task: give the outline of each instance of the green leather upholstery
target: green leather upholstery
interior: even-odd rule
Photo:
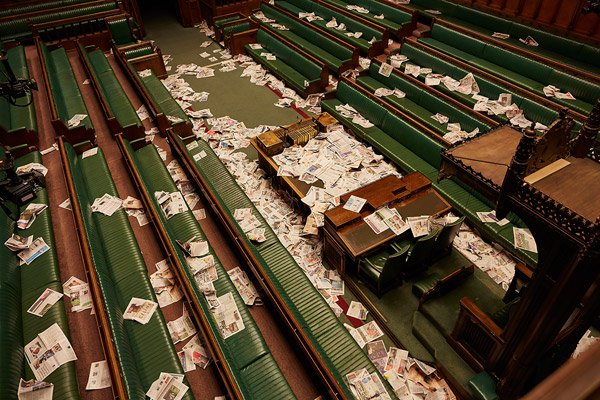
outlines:
[[[316,16],[320,16],[323,20],[315,20],[310,23],[322,29],[348,43],[359,48],[365,55],[373,45],[370,42],[374,37],[376,41],[381,41],[383,38],[382,32],[364,24],[357,20],[349,17],[333,9],[309,0],[279,0],[275,2],[277,6],[296,15],[301,12],[315,13]],[[341,31],[337,29],[325,26],[334,17],[338,24],[345,24],[348,31]],[[345,34],[348,32],[362,32],[363,34],[360,38],[350,37]]]
[[[434,230],[427,235],[419,238],[413,243],[409,247],[406,261],[401,273],[403,278],[408,278],[423,272],[427,270],[432,259],[434,246],[439,232],[438,230]],[[393,247],[399,250],[405,248],[408,242],[404,241],[404,242],[391,244]]]
[[[152,54],[154,53],[154,51],[151,45],[146,45],[148,46],[142,46],[134,48],[136,49],[126,50],[122,51],[122,53],[125,57],[125,58],[129,60],[134,58]]]
[[[379,251],[360,260],[358,266],[358,276],[366,282],[370,287],[374,288],[376,295],[379,297],[402,282],[402,270],[406,262],[407,256],[410,246],[407,245],[402,248],[396,249],[389,247],[385,247]]]
[[[86,15],[112,10],[116,8],[115,2],[105,2],[86,6],[78,7],[60,11],[53,11],[46,13],[35,15],[23,15],[10,20],[0,21],[0,39],[5,41],[10,40],[21,40],[31,38],[31,32],[29,28],[29,24],[36,24]]]
[[[227,26],[222,29],[223,33],[223,35],[225,38],[232,34],[237,33],[243,32],[254,28],[254,25],[247,21],[243,21],[245,22],[242,22],[230,25]]]
[[[412,290],[413,294],[418,298],[420,298],[426,293],[434,287],[442,277],[439,273],[432,273],[427,275],[423,278],[413,283]]]
[[[259,329],[246,306],[212,248],[208,252],[214,257],[218,278],[214,283],[218,297],[229,292],[233,295],[244,323],[245,329],[226,339],[222,338],[219,328],[200,287],[196,282],[192,271],[187,265],[184,253],[175,240],[186,241],[194,236],[202,240],[207,240],[205,235],[190,209],[167,220],[153,196],[156,191],[174,192],[178,190],[154,145],[146,145],[135,152],[127,141],[126,148],[134,160],[135,167],[142,177],[145,186],[153,200],[153,205],[160,216],[160,224],[165,228],[181,262],[185,269],[185,273],[194,290],[195,294],[210,325],[212,335],[222,351],[236,381],[245,399],[291,399],[295,397],[268,348]]]
[[[50,89],[59,119],[67,126],[68,120],[77,114],[82,114],[89,115],[78,126],[73,129],[83,126],[88,129],[93,129],[93,125],[83,98],[80,91],[67,54],[63,46],[50,51],[44,43],[40,42],[42,60],[47,70]]]
[[[342,65],[352,62],[353,52],[352,50],[336,42],[314,30],[298,22],[265,3],[261,3],[260,9],[268,18],[276,20],[277,23],[285,25],[290,30],[284,31],[280,31],[272,27],[270,23],[258,22],[269,27],[277,32],[293,43],[299,46],[308,53],[328,65],[331,70],[337,72]]]
[[[406,12],[377,0],[325,0],[325,2],[346,10],[351,13],[366,19],[372,22],[388,29],[392,32],[399,34],[400,29],[411,26],[412,14]],[[347,5],[357,5],[368,10],[369,14],[364,14],[354,10],[345,9]],[[381,14],[385,15],[383,19],[375,18],[376,15],[381,15]]]
[[[107,193],[114,196],[119,196],[101,149],[93,156],[82,159],[71,145],[66,143],[67,157],[77,194],[77,199],[71,199],[78,202],[82,210],[84,227],[88,240],[85,244],[90,248],[95,269],[98,278],[104,306],[108,316],[109,326],[117,353],[123,382],[128,398],[142,400],[153,381],[157,379],[161,372],[184,373],[161,312],[157,310],[146,325],[137,322],[123,319],[123,313],[132,297],[137,297],[156,301],[154,291],[149,281],[147,268],[128,220],[128,216],[122,208],[110,216],[92,212],[91,206],[95,199]],[[194,397],[189,390],[183,398],[190,400]]]
[[[499,398],[495,391],[496,387],[496,382],[487,372],[483,371],[475,376],[469,380],[469,387],[475,399],[480,400],[499,400]]]
[[[474,74],[480,90],[480,95],[496,100],[501,93],[507,93],[511,94],[513,103],[523,110],[525,117],[532,121],[541,123],[548,126],[558,117],[558,112],[520,95],[480,76]],[[401,49],[401,53],[409,58],[409,62],[424,67],[431,68],[434,73],[438,73],[449,76],[459,81],[470,72],[455,65],[449,63],[405,41]],[[476,102],[471,96],[465,95],[455,91],[450,91],[443,85],[434,86],[434,88],[460,101],[464,104],[473,107]],[[500,122],[506,122],[507,118],[503,115],[493,115],[489,117],[496,119]],[[578,131],[581,124],[577,122],[574,128],[574,133]],[[425,76],[418,77],[424,82]]]
[[[47,287],[62,293],[62,287],[52,227],[50,209],[41,213],[27,230],[18,230],[4,212],[0,213],[0,231],[5,241],[13,232],[22,235],[32,235],[36,238],[41,236],[49,246],[49,250],[28,265],[19,268],[16,255],[3,245],[0,251],[0,303],[0,322],[0,357],[2,364],[0,371],[0,393],[7,398],[16,398],[19,378],[30,379],[34,376],[25,359],[23,347],[32,340],[41,332],[56,322],[69,339],[70,333],[63,301],[57,303],[41,318],[28,313],[27,310]],[[54,397],[64,399],[80,399],[75,367],[73,361],[63,365],[44,380],[54,384]],[[42,163],[40,152],[32,152],[16,160],[15,167],[32,162]],[[37,191],[37,198],[31,202],[48,204],[47,189]]]
[[[100,92],[108,105],[111,113],[117,119],[122,129],[131,126],[137,126],[144,127],[135,109],[131,103],[104,54],[100,49],[94,47],[84,48],[82,45],[82,53],[99,85]]]
[[[12,139],[12,143],[24,143],[25,135],[20,135],[24,130],[37,133],[37,121],[34,104],[30,93],[25,96],[16,100],[16,105],[11,104],[5,97],[0,97],[0,135],[18,135]],[[7,51],[8,62],[17,78],[21,78],[28,79],[30,75],[28,69],[24,46],[16,46]],[[4,76],[6,72],[3,65],[0,64],[0,76]]]
[[[4,17],[28,13],[60,7],[62,7],[86,1],[84,0],[59,0],[57,1],[53,1],[38,3],[30,3],[25,5],[21,5],[17,2],[14,7],[8,7],[0,11],[0,17]]]
[[[235,21],[243,18],[243,16],[239,15],[230,15],[232,16],[228,16],[219,18],[218,17],[213,19],[214,25],[217,29],[229,22]]]
[[[502,48],[471,37],[436,23],[431,30],[431,37],[418,39],[425,44],[500,77],[544,97],[543,86],[554,85],[564,92],[571,92],[576,100],[563,100],[552,97],[549,99],[584,114],[589,114],[595,102],[600,96],[600,86],[588,81],[555,69],[541,62],[530,59]]]
[[[331,310],[323,298],[314,287],[290,254],[277,238],[267,223],[207,143],[199,140],[199,146],[192,150],[185,150],[191,158],[203,150],[207,155],[194,163],[195,172],[201,176],[215,195],[218,201],[227,211],[227,215],[233,223],[234,209],[248,207],[253,209],[253,213],[260,221],[267,234],[267,241],[258,245],[248,240],[238,224],[234,223],[236,229],[259,262],[267,278],[276,289],[284,304],[294,317],[336,379],[341,384],[347,397],[352,396],[344,377],[347,373],[365,367],[371,372],[376,372],[375,368],[366,355],[359,347]],[[176,138],[182,147],[182,139]]]
[[[456,123],[460,123],[463,130],[469,132],[477,128],[482,132],[488,131],[491,127],[464,111],[454,107],[438,97],[434,94],[415,85],[401,75],[392,72],[388,78],[378,72],[382,63],[372,61],[368,70],[368,74],[357,78],[356,82],[366,89],[374,93],[378,88],[398,89],[402,90],[407,95],[403,98],[399,98],[394,95],[381,98],[386,102],[408,113],[419,121],[443,136],[447,133],[446,124],[441,124],[430,117],[438,113],[440,113],[449,117],[449,122]]]
[[[308,58],[289,47],[263,29],[257,30],[257,43],[261,44],[262,49],[253,49],[248,45],[245,46],[246,52],[256,60],[282,79],[290,86],[297,91],[302,93],[309,84],[320,81],[323,68]],[[276,56],[276,60],[268,60],[260,54],[264,52],[269,52]]]
[[[137,41],[131,30],[129,22],[131,17],[121,17],[123,18],[108,20],[106,23],[110,33],[113,42],[117,47],[136,43]]]
[[[449,253],[452,247],[452,244],[455,238],[458,234],[461,227],[465,219],[465,216],[459,218],[455,221],[451,223],[448,223],[442,227],[437,237],[433,251],[434,257],[437,257],[445,255]]]

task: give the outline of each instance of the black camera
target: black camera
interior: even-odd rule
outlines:
[[[39,90],[36,81],[32,79],[28,79],[18,78],[15,76],[9,63],[6,51],[2,50],[0,52],[0,61],[2,64],[4,74],[8,81],[0,83],[0,96],[5,97],[13,105],[17,105],[16,100],[19,98],[24,97],[33,90]],[[17,106],[26,106],[30,104],[20,105]]]
[[[11,153],[6,151],[4,159],[0,159],[0,201],[9,201],[20,207],[35,199],[37,191],[45,187],[45,176],[39,171],[35,170],[21,174],[17,174],[13,168],[13,159]]]

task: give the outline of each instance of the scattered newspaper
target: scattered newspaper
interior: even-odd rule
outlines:
[[[73,276],[71,276],[63,285],[63,291],[65,295],[69,297],[71,304],[71,312],[79,312],[93,308],[93,304],[90,291],[89,285],[85,282]]]
[[[69,198],[67,198],[67,199],[60,203],[59,206],[59,207],[64,209],[71,210],[71,203]]]
[[[498,32],[494,32],[492,35],[492,37],[498,38],[501,39],[508,39],[510,36],[510,34],[502,33]]]
[[[445,124],[448,123],[449,119],[448,117],[439,113],[435,113],[437,114],[431,116],[431,118],[441,124]]]
[[[43,165],[39,163],[29,163],[24,165],[20,166],[15,169],[15,173],[18,175],[29,173],[33,171],[37,171],[41,173],[42,175],[46,176],[48,171],[48,169]]]
[[[514,243],[515,248],[537,253],[537,246],[534,237],[528,229],[513,227]]]
[[[58,150],[58,144],[54,143],[53,145],[47,148],[40,151],[41,156],[42,155],[45,155],[57,150]]]
[[[129,303],[123,315],[123,319],[132,320],[136,321],[142,324],[145,324],[149,322],[153,314],[158,306],[158,304],[152,301],[133,297]]]
[[[363,321],[366,320],[368,314],[368,310],[362,304],[362,303],[355,301],[351,301],[349,308],[346,314],[347,316],[355,318]]]
[[[539,46],[538,42],[532,37],[531,36],[527,36],[525,39],[521,38],[519,38],[519,41],[529,46],[531,46],[535,47]]]
[[[53,394],[54,384],[33,379],[26,381],[21,378],[19,384],[17,396],[18,400],[53,400]]]
[[[13,233],[10,238],[7,239],[4,244],[12,251],[18,251],[28,249],[32,245],[33,241],[33,236],[24,237]]]
[[[70,118],[67,122],[67,126],[69,129],[72,128],[79,126],[82,121],[86,118],[89,117],[85,114],[75,114],[74,116]]]
[[[208,254],[210,250],[209,245],[207,241],[200,240],[195,236],[184,242],[177,240],[176,241],[181,248],[191,257],[201,257]]]
[[[487,223],[495,223],[501,226],[503,226],[509,223],[510,222],[509,220],[505,218],[501,220],[497,218],[494,210],[487,212],[478,212],[476,213],[478,217],[482,222]]]
[[[29,313],[41,317],[43,317],[48,310],[57,302],[63,297],[63,294],[55,291],[47,287],[40,296],[30,307],[27,311]]]
[[[167,325],[171,338],[174,344],[176,344],[187,339],[196,334],[196,329],[190,317],[187,313],[183,313],[185,314],[175,320],[168,322]]]
[[[27,361],[36,379],[39,381],[43,380],[62,365],[66,363],[77,359],[74,351],[69,341],[62,331],[60,327],[55,323],[41,333],[34,339],[26,345],[24,350]]]
[[[244,208],[242,209],[236,209],[234,212],[234,217],[238,223],[240,227],[248,237],[251,240],[260,243],[264,242],[266,240],[265,233],[265,229],[261,227],[261,223],[259,219],[252,214],[252,208]]]
[[[255,305],[262,305],[262,301],[260,298],[256,289],[244,271],[239,267],[235,267],[227,272],[230,278],[243,300],[245,304],[250,306]]]
[[[182,299],[183,296],[176,284],[176,280],[170,268],[170,263],[165,259],[155,264],[157,270],[150,277],[150,281],[156,295],[159,306],[163,308]]]
[[[408,61],[408,57],[404,55],[400,54],[396,54],[389,57],[389,61],[393,68],[400,68],[402,64],[403,63],[407,61]]]
[[[171,193],[160,191],[155,193],[155,197],[167,219],[169,219],[176,215],[189,210],[183,196],[180,191]]]
[[[102,360],[104,361],[94,362],[90,365],[90,369],[86,390],[95,390],[107,388],[112,386],[111,378],[109,370],[107,360]]]
[[[562,93],[560,89],[552,85],[549,85],[543,88],[543,90],[544,94],[548,97],[554,97],[558,99],[575,100],[575,98],[570,92]]]
[[[180,400],[185,395],[189,388],[183,382],[183,375],[164,373],[166,372],[162,372],[156,382],[155,380],[146,394],[151,400]]]
[[[96,155],[98,151],[98,147],[94,147],[85,151],[81,154],[81,158],[83,159]]]
[[[367,344],[366,347],[367,355],[381,374],[384,373],[388,358],[388,354],[383,340],[378,340]]]
[[[204,369],[211,363],[211,358],[208,352],[201,342],[198,333],[192,337],[192,339],[181,349],[191,360],[193,364],[203,369]]]
[[[29,247],[19,252],[17,256],[22,262],[28,265],[32,263],[36,259],[49,250],[49,246],[45,243],[44,239],[40,237],[34,240]]]
[[[17,227],[22,230],[27,229],[32,225],[35,220],[37,215],[41,214],[48,206],[44,204],[30,203],[21,213],[17,222]]]
[[[239,332],[245,328],[244,324],[233,296],[230,292],[218,297],[219,306],[214,309],[213,312],[222,336],[225,339]]]
[[[354,396],[358,400],[391,400],[391,398],[387,392],[379,376],[375,373],[370,374],[366,369],[362,369],[350,373],[346,375],[349,385],[349,387]]]
[[[360,212],[366,202],[366,199],[356,196],[352,195],[344,205],[343,208],[350,211],[357,213],[361,213]]]
[[[122,204],[122,200],[109,194],[104,194],[101,198],[96,198],[91,206],[92,211],[101,213],[108,216],[112,216],[115,212],[121,208]]]
[[[424,236],[428,234],[430,229],[429,222],[430,216],[421,216],[417,217],[409,217],[405,219],[410,227],[412,235],[416,238],[419,237]]]

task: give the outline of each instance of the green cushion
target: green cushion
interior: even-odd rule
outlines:
[[[488,373],[484,371],[474,376],[469,382],[469,387],[474,397],[479,400],[498,400],[499,398],[495,391],[496,387],[496,383],[492,377]]]

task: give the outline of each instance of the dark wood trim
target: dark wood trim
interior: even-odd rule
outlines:
[[[104,301],[88,241],[87,233],[84,225],[82,212],[78,199],[68,158],[66,152],[63,138],[59,136],[58,140],[59,152],[61,157],[64,177],[71,204],[72,211],[78,238],[78,242],[82,255],[83,262],[92,297],[95,312],[96,326],[99,332],[103,352],[106,356],[109,367],[112,383],[111,389],[113,393],[113,398],[123,400],[128,399],[122,379],[122,375],[116,349],[108,321],[107,313],[104,307]]]
[[[170,129],[167,134],[174,154],[178,157],[204,196],[208,201],[221,222],[226,229],[232,240],[249,265],[252,272],[286,324],[293,336],[323,382],[327,386],[330,396],[334,399],[349,400],[341,386],[342,382],[337,381],[329,369],[318,350],[314,348],[310,339],[292,313],[287,307],[283,299],[259,260],[255,257],[251,249],[244,239],[240,238],[233,223],[228,217],[226,211],[211,189],[209,184],[197,171],[193,161]]]
[[[190,305],[196,321],[198,321],[205,337],[212,356],[215,361],[215,364],[231,398],[240,399],[244,398],[239,388],[236,383],[226,358],[219,346],[216,339],[213,334],[208,320],[211,316],[206,316],[203,311],[198,299],[184,271],[184,267],[181,263],[165,229],[161,222],[160,217],[141,176],[135,167],[135,163],[124,142],[121,134],[116,136],[116,140],[130,175],[138,192],[142,199],[145,208],[149,213],[148,217],[152,224],[164,251],[169,259],[187,300]]]

